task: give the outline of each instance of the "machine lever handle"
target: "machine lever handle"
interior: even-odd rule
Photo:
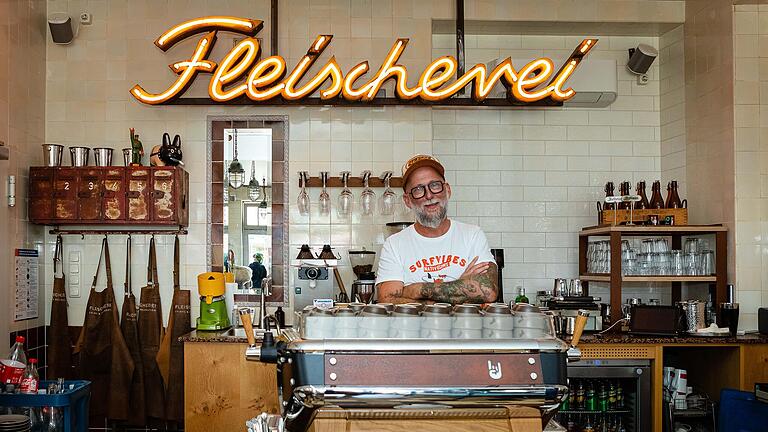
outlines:
[[[588,312],[579,309],[575,322],[575,326],[573,336],[571,343],[572,347],[577,347],[581,337],[583,331],[586,325],[588,316]]]
[[[255,334],[254,333],[251,315],[248,309],[244,308],[239,309],[239,313],[242,324],[245,331],[249,346],[255,346],[256,342]]]

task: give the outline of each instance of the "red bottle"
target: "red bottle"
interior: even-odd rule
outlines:
[[[20,383],[26,366],[27,361],[23,346],[25,339],[23,336],[17,336],[16,341],[6,359],[0,360],[0,379],[3,384],[12,384],[17,387]]]
[[[36,366],[37,364],[37,359],[33,358],[29,358],[29,363],[26,368],[23,375],[21,382],[20,392],[28,394],[36,394],[39,387],[39,381],[40,381]]]

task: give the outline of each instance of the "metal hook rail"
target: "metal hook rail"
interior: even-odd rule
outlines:
[[[56,228],[49,231],[49,234],[54,235],[80,235],[83,240],[86,235],[106,235],[104,236],[113,235],[153,235],[187,235],[189,230],[179,227],[178,229],[156,230],[147,230],[143,229],[131,230],[99,230],[77,229],[60,229]]]

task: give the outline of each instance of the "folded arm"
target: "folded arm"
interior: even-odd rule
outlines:
[[[492,302],[497,298],[498,286],[497,279],[498,269],[495,263],[483,263],[478,265],[479,271],[466,273],[460,278],[454,281],[437,283],[427,282],[405,285],[400,281],[388,281],[377,284],[379,302],[397,303],[420,302],[444,302],[453,304],[470,303],[483,303]]]

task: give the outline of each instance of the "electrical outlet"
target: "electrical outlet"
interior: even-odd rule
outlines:
[[[70,250],[68,257],[68,275],[67,279],[68,283],[69,296],[73,298],[79,298],[81,294],[81,258],[82,252],[79,250]]]
[[[81,13],[79,18],[80,24],[85,25],[91,25],[92,23],[92,16],[90,13],[84,12],[82,13]]]

